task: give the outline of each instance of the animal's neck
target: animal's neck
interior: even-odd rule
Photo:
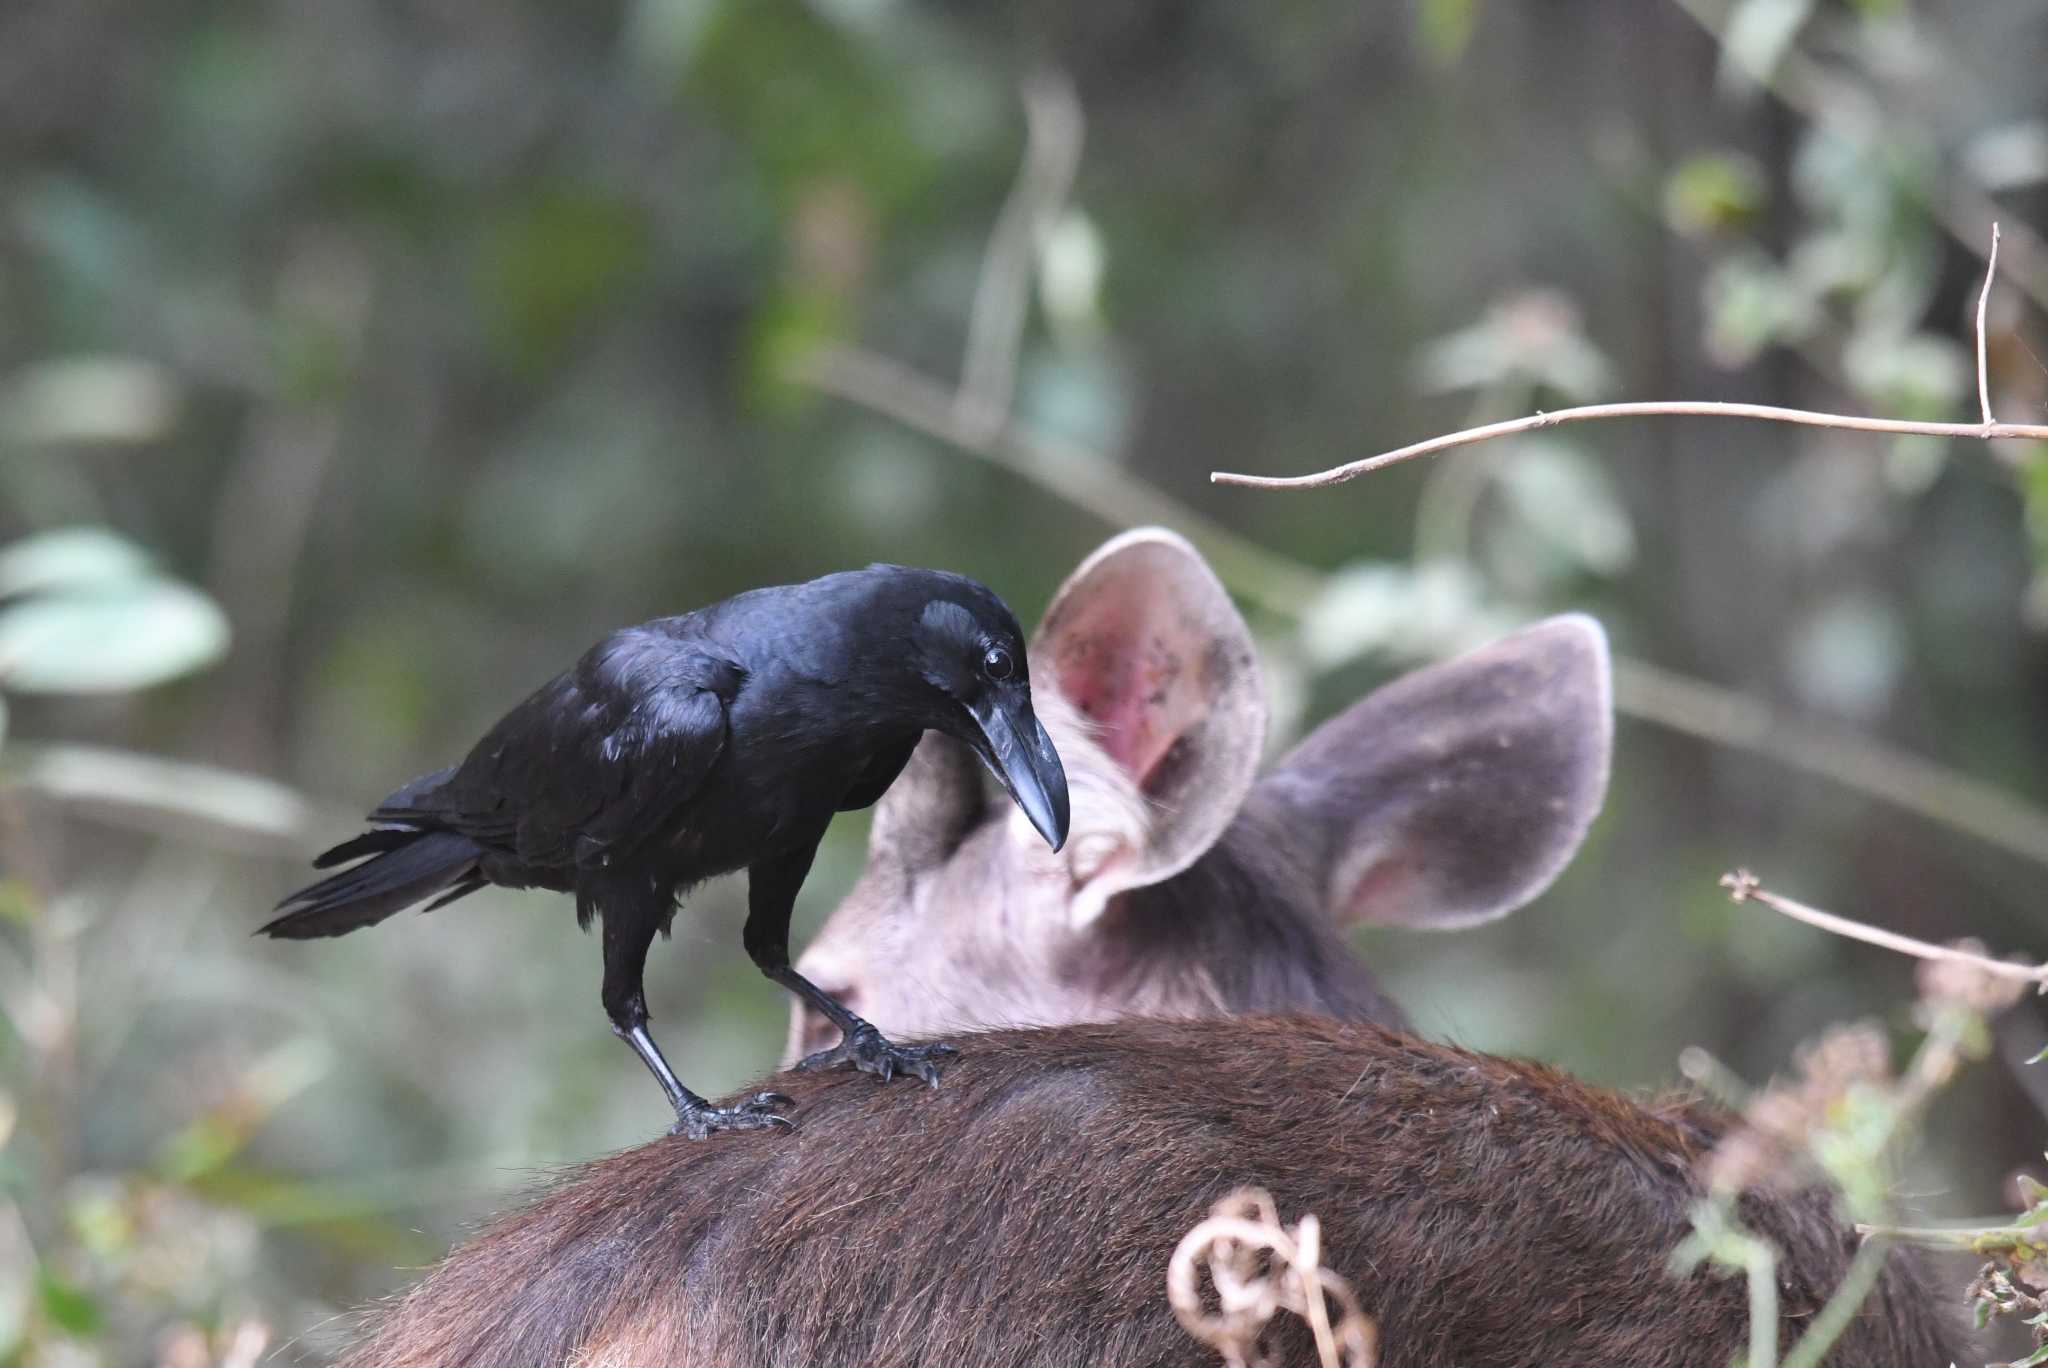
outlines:
[[[1406,1028],[1406,1017],[1378,988],[1368,970],[1321,914],[1320,894],[1295,863],[1278,854],[1270,833],[1255,832],[1241,822],[1189,869],[1161,883],[1125,894],[1108,920],[1103,990],[1129,1000],[1146,1000],[1202,1015],[1302,1012]]]

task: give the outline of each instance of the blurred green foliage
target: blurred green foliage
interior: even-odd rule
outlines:
[[[0,1047],[0,1364],[232,1362],[267,1328],[284,1361],[321,1361],[347,1334],[337,1318],[551,1165],[645,1137],[659,1104],[597,1014],[597,953],[555,897],[496,894],[327,945],[256,945],[246,934],[322,841],[401,779],[447,762],[513,700],[610,626],[871,558],[950,565],[995,583],[1026,619],[1117,519],[799,383],[790,368],[822,343],[863,343],[949,385],[958,373],[987,243],[1025,148],[1019,81],[1050,66],[1071,76],[1087,126],[1073,198],[1032,243],[1015,409],[1143,488],[1279,558],[1218,554],[1260,633],[1285,732],[1309,725],[1409,662],[1565,606],[1596,612],[1625,653],[1832,728],[1855,727],[2040,804],[2048,798],[2048,453],[1676,422],[1577,428],[1453,453],[1317,496],[1210,488],[1209,469],[1301,472],[1461,425],[1603,397],[1740,398],[1949,419],[1976,413],[1970,337],[1988,204],[2014,228],[2048,223],[2048,19],[2034,0],[1589,0],[1578,6],[1049,5],[1014,14],[886,0],[628,0],[592,6],[131,6],[85,1],[0,8]],[[1803,896],[1916,934],[2042,948],[2038,867],[1841,786],[1625,716],[1609,815],[1558,890],[1512,921],[1441,939],[1370,933],[1360,942],[1425,1028],[1634,1085],[1663,1080],[1690,1042],[1761,1078],[1827,1022],[1877,1012],[1908,1036],[1906,967],[1726,902],[1712,876],[1745,860]],[[658,1031],[692,1082],[737,1085],[774,1059],[785,1006],[738,956],[736,889],[702,891],[650,967]],[[1974,1213],[2041,1150],[2039,1086],[1994,1062],[1959,1082],[1912,1185]],[[2043,265],[2015,234],[1990,316],[1989,377],[2002,418],[2048,418]],[[814,922],[858,871],[864,819],[835,827],[799,907]],[[2048,1035],[2030,1005],[2001,1025],[1995,1055],[2016,1064]]]

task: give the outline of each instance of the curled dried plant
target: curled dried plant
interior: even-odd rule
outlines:
[[[1996,1317],[2015,1317],[2030,1329],[2033,1339],[2033,1352],[2017,1362],[2014,1368],[2043,1363],[2048,1357],[2048,1296],[2042,1295],[2043,1283],[2048,1281],[2039,1264],[2024,1264],[2016,1268],[1995,1260],[1984,1264],[1966,1293],[1966,1298],[1974,1307],[1980,1328]]]
[[[1191,1336],[1218,1352],[1230,1368],[1270,1368],[1274,1361],[1263,1341],[1265,1329],[1279,1310],[1287,1311],[1308,1321],[1324,1368],[1373,1368],[1377,1361],[1377,1327],[1361,1310],[1347,1281],[1320,1263],[1320,1224],[1315,1214],[1305,1215],[1291,1231],[1281,1224],[1271,1195],[1260,1189],[1243,1187],[1215,1204],[1208,1218],[1184,1236],[1169,1262],[1167,1294],[1178,1321]],[[1200,1285],[1200,1271],[1206,1266],[1219,1308],[1210,1311]],[[1329,1303],[1333,1300],[1340,1311],[1333,1325]]]

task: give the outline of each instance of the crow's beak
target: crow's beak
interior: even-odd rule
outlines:
[[[1069,827],[1069,795],[1062,763],[1044,727],[1038,722],[1027,700],[992,700],[969,709],[980,733],[975,750],[1055,852],[1063,846]]]

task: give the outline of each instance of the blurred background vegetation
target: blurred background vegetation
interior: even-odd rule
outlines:
[[[2048,15],[2037,0],[1579,0],[1572,4],[1048,3],[1015,13],[893,0],[159,4],[34,0],[0,8],[0,1355],[0,1364],[251,1363],[263,1337],[317,1363],[347,1336],[343,1317],[552,1166],[647,1138],[666,1114],[596,1006],[597,952],[558,897],[498,893],[326,945],[258,944],[247,935],[319,847],[398,781],[454,759],[497,714],[611,626],[879,557],[958,568],[995,584],[1028,623],[1077,559],[1129,520],[1168,521],[1208,549],[1260,632],[1286,738],[1414,662],[1546,611],[1593,611],[1624,656],[1609,813],[1561,885],[1514,920],[1453,936],[1360,938],[1426,1030],[1635,1087],[1665,1083],[1691,1043],[1762,1079],[1827,1022],[1870,1016],[1910,1039],[1911,965],[1727,902],[1714,876],[1743,862],[1785,892],[1916,935],[2048,953],[2048,452],[1678,419],[1563,429],[1301,495],[1211,488],[1210,469],[1303,472],[1481,420],[1600,398],[1724,398],[1974,421],[1971,327],[1994,211],[2008,234],[1988,319],[1993,403],[2006,421],[2048,423]],[[700,1088],[733,1086],[773,1064],[787,1007],[739,953],[740,884],[707,888],[649,966],[654,1015],[677,1069]],[[2031,999],[2000,1023],[1998,1050],[1949,1094],[1910,1194],[1939,1215],[2000,1209],[2013,1171],[2042,1156],[2047,1018]],[[813,926],[860,867],[864,818],[838,824],[801,901]]]

